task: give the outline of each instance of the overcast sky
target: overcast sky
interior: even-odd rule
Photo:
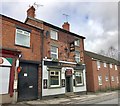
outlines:
[[[14,2],[9,2],[9,0],[5,0],[7,1],[2,2],[2,9],[0,12],[5,15],[10,17],[21,21],[24,22],[26,18],[26,11],[29,7],[29,5],[31,5],[35,2],[38,4],[43,5],[45,6],[40,6],[36,11],[36,18],[43,20],[59,27],[61,27],[64,21],[66,21],[65,15],[64,17],[63,14],[64,13],[69,15],[68,20],[68,21],[70,24],[70,28],[71,32],[73,32],[77,34],[82,35],[86,37],[85,43],[85,49],[94,52],[99,52],[101,49],[107,51],[110,46],[114,46],[117,50],[118,46],[118,3],[116,2],[84,2],[76,0],[69,2],[60,2],[56,2],[53,0],[37,0],[26,0],[26,2],[25,2],[18,0],[16,0],[21,2]],[[83,0],[85,1],[87,0]]]

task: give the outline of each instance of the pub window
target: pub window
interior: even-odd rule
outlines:
[[[52,71],[51,69],[50,74],[50,87],[60,87],[60,71]]]
[[[54,30],[52,30],[50,31],[51,39],[58,40],[58,32]]]
[[[75,60],[77,63],[80,62],[80,52],[79,51],[75,51]]]
[[[51,58],[56,59],[58,59],[58,47],[52,46],[51,47]]]
[[[30,47],[30,33],[26,31],[20,29],[16,29],[15,43],[17,45],[28,47]]]
[[[83,72],[77,71],[75,73],[75,78],[76,86],[83,85],[83,78],[84,80],[83,76]]]

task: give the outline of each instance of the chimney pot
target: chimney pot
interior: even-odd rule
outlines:
[[[70,24],[68,22],[64,22],[63,26],[62,24],[63,29],[68,30],[66,31],[70,31]]]
[[[35,10],[34,6],[31,6],[27,11],[27,16],[30,17],[35,18]]]

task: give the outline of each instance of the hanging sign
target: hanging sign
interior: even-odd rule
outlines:
[[[66,76],[71,76],[72,74],[72,69],[66,69]]]

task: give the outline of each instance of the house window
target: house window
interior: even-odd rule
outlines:
[[[58,59],[58,48],[54,46],[51,46],[51,58],[56,59]]]
[[[52,30],[50,31],[51,39],[58,40],[58,32],[54,30]]]
[[[98,76],[98,84],[101,85],[102,85],[102,76]]]
[[[114,81],[114,76],[111,76],[111,80]]]
[[[76,86],[83,85],[83,72],[76,71],[75,74],[75,78]]]
[[[75,60],[77,63],[80,62],[80,52],[79,51],[75,51]]]
[[[108,81],[108,76],[105,76],[105,80]]]
[[[117,65],[115,65],[115,70],[117,70]]]
[[[75,46],[80,46],[80,40],[75,40],[74,42]]]
[[[51,69],[50,74],[50,87],[59,87],[60,85],[60,71],[52,71]]]
[[[110,68],[112,68],[112,64],[108,64],[110,65]]]
[[[30,33],[26,31],[24,31],[20,29],[16,29],[16,31],[15,44],[18,45],[28,47],[30,47]]]
[[[119,79],[118,76],[116,77],[117,83],[119,83]]]
[[[97,61],[97,67],[99,70],[100,66],[100,61]]]
[[[106,63],[104,61],[103,65],[104,63],[104,67],[106,67]]]

